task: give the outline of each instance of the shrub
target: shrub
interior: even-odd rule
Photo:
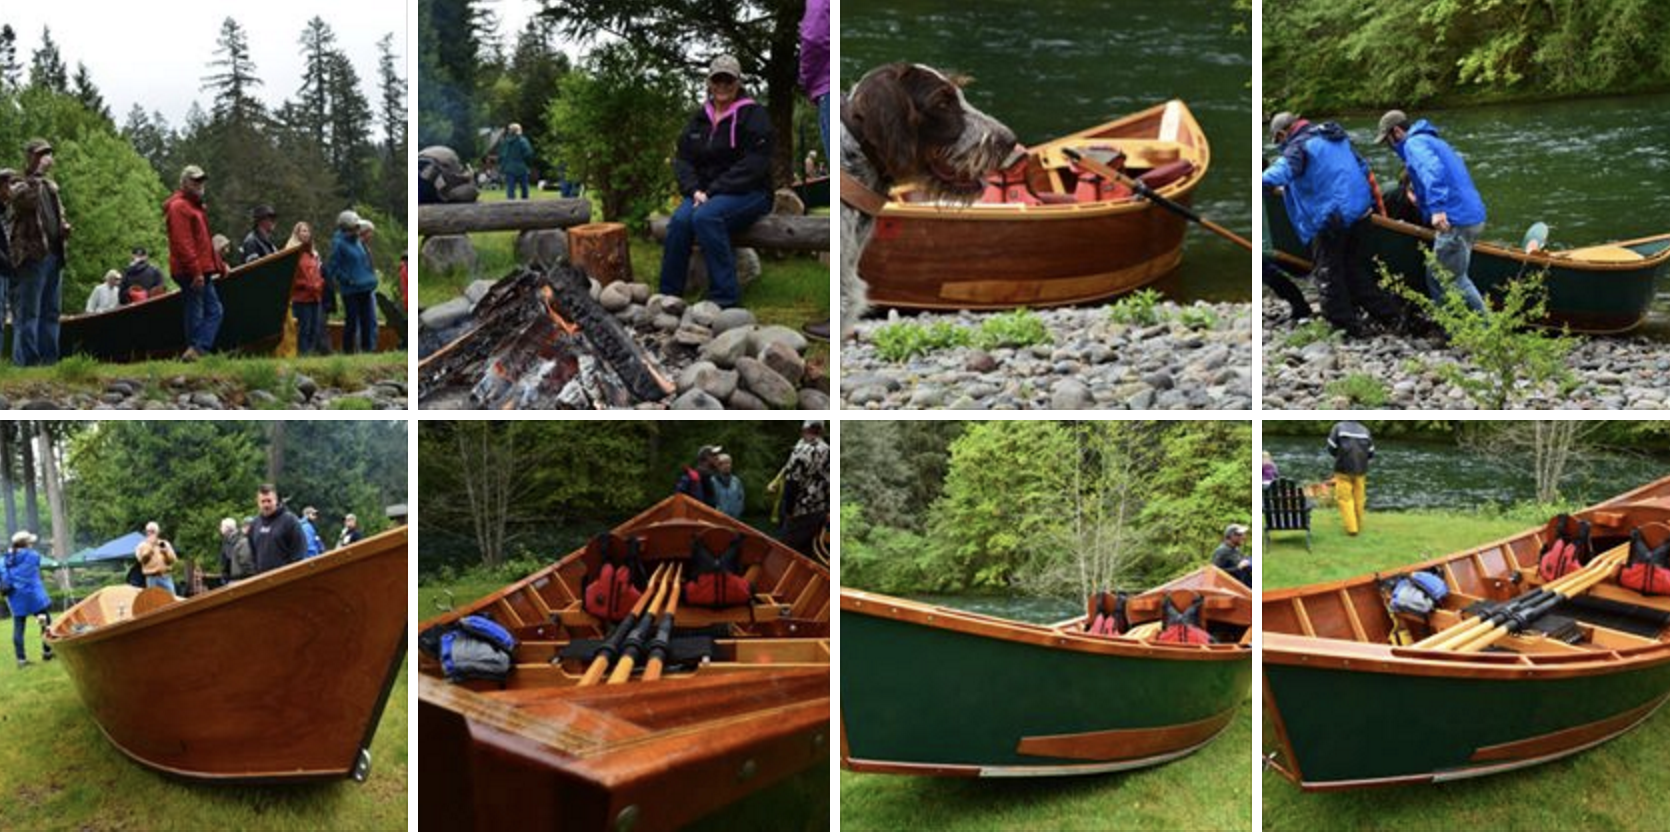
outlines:
[[[1126,296],[1110,306],[1109,316],[1116,323],[1139,326],[1150,326],[1160,322],[1158,307],[1163,298],[1157,291],[1150,289],[1142,289]]]
[[[1328,383],[1325,390],[1330,396],[1343,396],[1353,405],[1375,408],[1385,405],[1388,400],[1388,393],[1383,383],[1368,374],[1354,373]]]

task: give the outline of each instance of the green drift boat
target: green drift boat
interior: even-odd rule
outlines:
[[[1647,317],[1657,283],[1670,261],[1670,233],[1650,237],[1576,249],[1529,253],[1505,246],[1482,242],[1475,245],[1468,274],[1483,295],[1501,295],[1510,281],[1546,270],[1548,324],[1587,333],[1612,333],[1632,330]],[[1425,258],[1435,233],[1430,229],[1374,215],[1362,251],[1366,268],[1374,272],[1376,259],[1421,292],[1425,293]],[[1265,193],[1264,204],[1275,249],[1308,262],[1310,254],[1295,235],[1280,197]]]
[[[1368,576],[1264,593],[1262,627],[1264,698],[1279,744],[1265,762],[1305,790],[1332,790],[1381,785],[1450,781],[1532,766],[1599,745],[1641,723],[1670,698],[1670,596],[1646,596],[1620,584],[1635,531],[1650,548],[1670,540],[1670,477],[1572,515],[1590,523],[1593,556],[1583,568],[1546,582],[1538,575],[1541,557],[1565,526],[1555,522],[1478,548]],[[1426,617],[1389,611],[1380,581],[1419,570],[1437,573],[1449,592]]]
[[[1112,772],[1158,764],[1184,756],[1208,743],[1230,723],[1250,684],[1251,593],[1226,573],[1209,567],[1128,600],[1131,628],[1115,638],[1087,632],[1089,616],[1050,625],[1027,624],[848,589],[841,590],[841,721],[843,766],[854,771],[971,777],[1046,776]],[[1202,598],[1203,624],[1215,640],[1209,644],[1175,644],[1154,640],[1166,598],[1182,608],[1198,595]]]
[[[103,362],[126,362],[179,356],[187,346],[184,325],[184,299],[177,289],[157,297],[104,312],[63,316],[60,325],[61,355],[85,354]],[[289,248],[233,269],[214,283],[225,314],[215,344],[215,351],[261,352],[276,347],[282,334],[292,281],[302,248]]]

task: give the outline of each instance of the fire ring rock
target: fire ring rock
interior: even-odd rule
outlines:
[[[701,389],[691,389],[680,396],[672,402],[671,408],[682,410],[724,410],[726,405]]]
[[[721,368],[733,368],[739,359],[747,354],[749,342],[755,329],[751,326],[729,330],[720,334],[701,349],[701,358],[711,362]]]
[[[738,387],[726,401],[727,406],[734,410],[764,410],[768,407],[763,401],[743,388]]]
[[[747,354],[754,356],[760,355],[768,344],[781,341],[796,353],[804,353],[808,346],[807,338],[794,330],[780,325],[771,325],[753,330],[749,340]]]
[[[425,239],[420,250],[420,263],[423,270],[438,272],[451,272],[474,269],[477,261],[477,256],[472,243],[467,235],[436,235]]]
[[[742,379],[742,384],[768,406],[779,409],[792,409],[798,404],[798,392],[792,383],[763,363],[758,360],[743,356],[735,362]]]
[[[522,263],[534,266],[553,266],[568,255],[567,233],[561,229],[528,229],[519,232],[515,245],[515,249],[518,260]]]
[[[612,312],[617,312],[627,309],[632,303],[631,291],[626,285],[620,282],[615,282],[604,287],[598,297],[598,301],[605,310]]]
[[[758,356],[760,361],[787,380],[791,385],[798,386],[802,381],[805,370],[805,363],[799,354],[781,342],[770,342]]]

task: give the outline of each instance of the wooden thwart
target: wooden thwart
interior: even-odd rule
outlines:
[[[1443,651],[1475,651],[1488,647],[1510,631],[1508,625],[1499,625],[1483,618],[1471,617],[1451,627],[1436,633],[1415,644],[1412,648]],[[1624,544],[1602,554],[1582,569],[1546,584],[1540,589],[1558,597],[1569,598],[1578,595],[1611,576],[1615,569],[1628,557],[1628,545]]]

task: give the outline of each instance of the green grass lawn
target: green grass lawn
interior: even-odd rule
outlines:
[[[762,251],[762,275],[742,292],[742,305],[753,312],[762,324],[779,324],[796,330],[810,321],[828,321],[830,268],[821,264],[815,256],[799,255],[780,257]],[[478,260],[477,270],[436,273],[420,269],[418,302],[425,308],[455,298],[476,278],[501,279],[518,265],[514,250],[517,231],[474,233],[470,235]],[[656,241],[634,233],[630,240],[630,258],[635,281],[649,284],[653,290],[658,285],[662,248]],[[828,349],[825,343],[814,343],[807,358],[827,365]],[[481,202],[496,202],[505,199],[502,191],[483,192]],[[532,199],[557,199],[559,194],[553,191],[529,191]],[[600,207],[593,203],[593,218],[601,218]],[[700,300],[690,295],[689,301]]]
[[[184,376],[192,391],[214,391],[232,406],[246,405],[245,394],[261,389],[280,397],[274,408],[293,407],[288,397],[298,374],[312,378],[321,389],[328,387],[351,391],[381,380],[406,380],[407,353],[397,352],[283,358],[214,354],[192,364],[171,359],[122,364],[102,363],[85,356],[72,356],[50,367],[20,368],[0,367],[0,394],[17,403],[32,398],[60,398],[70,394],[100,395],[110,383],[123,379],[143,386],[153,399],[172,398],[171,380]]]
[[[1670,789],[1665,789],[1665,763],[1670,761],[1670,713],[1663,710],[1634,730],[1584,753],[1527,769],[1459,782],[1325,793],[1303,793],[1272,770],[1263,774],[1263,826],[1267,831],[1509,831],[1662,830],[1670,816]],[[1262,556],[1264,588],[1281,588],[1384,570],[1495,540],[1547,521],[1528,509],[1490,516],[1435,511],[1375,513],[1371,486],[1369,515],[1360,537],[1346,537],[1334,508],[1319,509],[1313,516],[1314,552],[1306,554],[1301,533],[1280,533]],[[1275,730],[1266,717],[1263,730],[1266,750],[1276,749]]]
[[[10,620],[4,622],[7,648],[0,666],[0,829],[30,831],[116,830],[176,830],[237,831],[248,830],[407,831],[407,727],[406,674],[402,672],[384,710],[372,748],[372,769],[365,784],[348,780],[293,786],[232,786],[201,784],[164,776],[130,760],[107,741],[79,699],[61,663],[40,663],[38,627],[32,618],[26,643],[32,665],[17,670],[9,646]],[[157,693],[160,720],[190,720],[189,715],[168,705],[170,693]]]
[[[1166,765],[1123,773],[1094,776],[1014,779],[962,779],[840,772],[842,831],[1084,831],[1246,831],[1251,829],[1250,695],[1225,732],[1202,750]]]
[[[692,823],[686,830],[701,831],[823,831],[828,829],[830,804],[828,767],[817,767],[796,775]],[[451,604],[461,607],[509,584],[521,576],[506,576],[504,571],[475,569],[441,579],[420,577],[418,589],[418,617],[420,622],[442,613],[441,605]]]

